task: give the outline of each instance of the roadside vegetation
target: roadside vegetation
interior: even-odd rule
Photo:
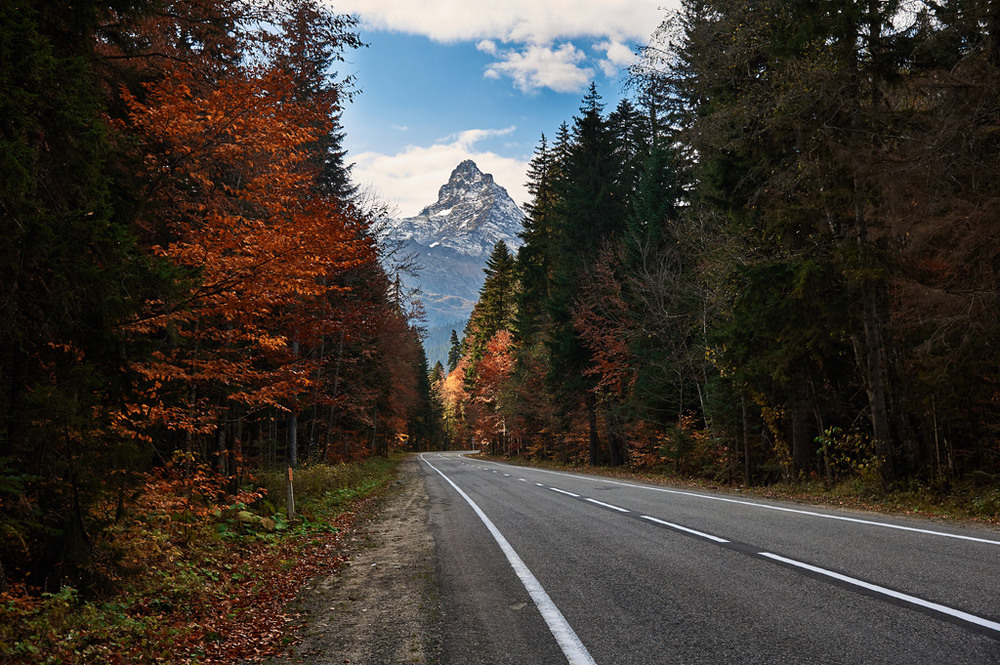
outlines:
[[[393,479],[400,459],[372,458],[347,464],[315,464],[298,469],[295,474],[297,519],[288,521],[283,501],[286,471],[268,471],[233,492],[224,480],[193,460],[178,459],[146,477],[143,497],[109,529],[96,563],[108,583],[99,594],[84,594],[67,583],[54,593],[37,593],[28,583],[16,584],[0,596],[0,663],[251,663],[279,651],[291,641],[289,626],[295,626],[295,616],[286,613],[286,605],[311,577],[332,572],[345,561],[345,551],[374,499]]]

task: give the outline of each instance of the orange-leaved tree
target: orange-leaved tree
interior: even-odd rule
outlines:
[[[501,329],[488,340],[485,351],[476,366],[476,377],[472,400],[476,408],[477,419],[473,424],[477,440],[489,442],[495,453],[508,453],[507,449],[509,402],[513,392],[510,381],[514,371],[515,359],[512,334],[509,330]]]
[[[133,324],[132,332],[157,342],[151,360],[134,364],[143,381],[141,396],[127,410],[127,422],[136,433],[153,426],[183,432],[189,444],[193,436],[215,432],[223,411],[237,403],[250,410],[271,407],[294,412],[301,396],[307,394],[322,358],[305,358],[297,348],[316,345],[331,329],[331,294],[346,288],[336,279],[343,273],[373,260],[375,250],[364,217],[342,201],[323,194],[314,187],[318,169],[311,160],[310,146],[330,128],[333,107],[296,101],[294,77],[286,70],[258,67],[235,67],[209,87],[190,69],[182,68],[147,86],[145,101],[125,93],[130,109],[129,120],[142,142],[150,219],[159,240],[150,249],[186,270],[189,284],[175,299],[150,301],[145,316]]]

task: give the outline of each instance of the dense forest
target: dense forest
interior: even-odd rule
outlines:
[[[428,435],[430,386],[413,307],[399,291],[392,249],[379,242],[382,206],[352,186],[342,144],[341,108],[357,90],[352,78],[336,74],[346,50],[362,46],[354,18],[333,13],[316,0],[121,0],[109,2],[11,0],[0,9],[0,353],[0,591],[57,592],[66,584],[89,595],[112,592],[161,543],[137,526],[185,521],[262,498],[250,476],[259,469],[384,455],[391,448],[421,444]]]
[[[529,175],[530,195],[522,247],[515,256],[499,245],[490,259],[485,286],[462,339],[454,339],[448,368],[437,368],[433,376],[451,435],[497,454],[658,470],[726,482],[757,483],[814,478],[829,484],[859,476],[874,488],[920,486],[945,491],[961,482],[995,487],[1000,473],[1000,354],[1000,236],[996,229],[1000,187],[1000,7],[987,1],[898,2],[687,0],[661,24],[631,72],[629,97],[608,111],[593,86],[575,116],[537,144]],[[1000,509],[1000,492],[992,492],[993,511]]]

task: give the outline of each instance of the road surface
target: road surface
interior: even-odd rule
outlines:
[[[611,665],[731,663],[806,664],[1000,664],[1000,532],[931,522],[680,489],[494,463],[451,453],[422,454],[441,585],[444,665],[505,664],[537,665],[559,663]]]

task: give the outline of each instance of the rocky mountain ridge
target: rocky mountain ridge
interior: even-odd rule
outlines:
[[[513,250],[522,243],[517,234],[522,229],[524,214],[502,186],[496,183],[492,175],[481,172],[473,160],[464,160],[452,171],[448,182],[440,187],[437,201],[427,206],[416,216],[397,220],[393,225],[393,236],[407,240],[427,248],[449,248],[460,254],[471,256],[488,255],[498,240],[504,240]]]
[[[453,170],[447,182],[439,188],[437,200],[424,208],[418,215],[393,221],[388,230],[390,237],[406,242],[406,251],[415,255],[420,268],[419,275],[404,279],[406,287],[418,287],[427,317],[428,337],[425,344],[431,364],[442,359],[442,341],[443,337],[443,355],[447,356],[447,340],[453,328],[460,334],[475,303],[484,280],[483,268],[496,242],[504,241],[513,252],[523,243],[517,234],[522,230],[524,214],[503,187],[496,182],[491,174],[483,173],[472,160],[464,160]]]

